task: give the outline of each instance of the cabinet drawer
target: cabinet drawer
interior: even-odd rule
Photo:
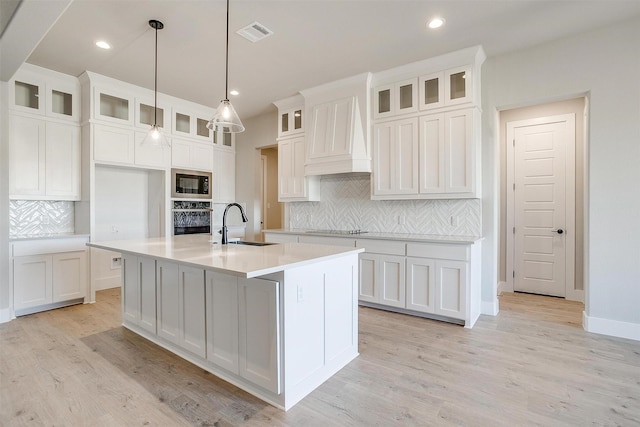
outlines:
[[[361,239],[356,241],[356,247],[361,248],[365,248],[365,252],[373,253],[393,255],[399,255],[404,256],[405,254],[406,244],[403,242],[392,241],[386,240],[377,240]]]
[[[65,252],[84,251],[87,249],[86,244],[88,241],[88,237],[84,236],[73,237],[56,239],[29,240],[16,242],[13,242],[11,246],[11,256],[24,256]]]
[[[469,245],[437,244],[429,244],[409,243],[407,246],[407,256],[428,258],[443,259],[466,261],[469,260]]]
[[[304,235],[300,235],[298,240],[300,244],[301,243],[319,244],[340,246],[355,247],[356,241],[353,239],[337,237],[312,236]]]

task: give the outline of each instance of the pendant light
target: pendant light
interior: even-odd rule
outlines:
[[[149,20],[149,26],[155,30],[155,64],[154,68],[155,72],[154,77],[154,119],[153,124],[142,142],[143,146],[155,147],[162,148],[171,146],[169,142],[163,133],[161,128],[157,123],[157,93],[158,95],[157,86],[157,74],[158,30],[164,29],[164,24],[157,20]]]
[[[225,99],[222,100],[212,118],[207,125],[208,128],[214,131],[221,131],[225,133],[236,133],[243,132],[245,129],[240,119],[228,98],[228,62],[229,40],[229,0],[227,0],[226,5],[227,9],[226,26],[226,57],[225,61],[226,65],[225,78]]]

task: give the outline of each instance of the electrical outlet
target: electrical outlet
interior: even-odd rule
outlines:
[[[458,219],[456,215],[451,215],[450,218],[450,225],[454,227],[457,227],[458,225]]]
[[[42,215],[42,224],[46,224],[45,225],[49,224],[50,220],[48,216],[46,215]]]
[[[303,295],[303,288],[299,283],[297,286],[297,302],[302,302],[304,298]]]
[[[398,219],[398,224],[401,225],[405,225],[405,216],[403,215],[399,215],[397,219]]]
[[[113,257],[111,260],[111,269],[116,269],[121,267],[122,263],[122,258],[120,257]]]
[[[118,233],[119,230],[118,229],[116,225],[112,225],[111,230],[112,233]]]

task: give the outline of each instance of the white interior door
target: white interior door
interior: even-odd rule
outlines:
[[[519,126],[513,127],[514,182],[514,290],[561,297],[565,296],[568,276],[572,280],[574,274],[567,274],[568,269],[573,269],[573,262],[567,262],[568,258],[572,261],[573,253],[567,253],[567,240],[572,239],[573,207],[568,205],[567,191],[573,192],[574,188],[567,185],[567,176],[574,173],[572,150],[567,155],[567,147],[572,147],[575,142],[575,119],[573,114],[518,122]]]

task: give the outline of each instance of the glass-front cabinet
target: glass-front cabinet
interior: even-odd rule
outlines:
[[[134,105],[133,98],[125,93],[111,90],[105,90],[95,87],[95,96],[94,115],[96,119],[114,123],[127,124],[132,124],[134,116]]]
[[[473,100],[472,86],[473,82],[470,66],[463,66],[436,73],[420,76],[419,81],[419,110],[425,110],[466,103]]]
[[[278,137],[285,137],[303,132],[303,111],[304,111],[302,107],[296,107],[279,113],[279,122]]]
[[[142,100],[136,99],[136,105],[135,126],[142,128],[147,129],[155,123],[167,133],[171,132],[168,123],[171,115],[166,114],[167,108],[160,103],[157,108],[157,114],[154,110],[154,104],[153,100]]]
[[[184,109],[174,108],[172,117],[173,121],[172,128],[172,133],[177,136],[182,137],[191,137],[199,140],[203,142],[211,142],[213,133],[210,129],[206,128],[211,117],[204,113],[196,113]]]
[[[379,119],[400,114],[412,113],[418,111],[418,83],[416,78],[406,80],[376,87],[374,91],[374,118]]]
[[[10,105],[13,110],[67,120],[79,121],[79,85],[53,76],[49,78],[26,71],[21,71],[14,80],[10,81],[9,88]]]
[[[217,147],[231,149],[235,148],[235,137],[233,133],[225,133],[221,131],[213,132],[213,144]]]

